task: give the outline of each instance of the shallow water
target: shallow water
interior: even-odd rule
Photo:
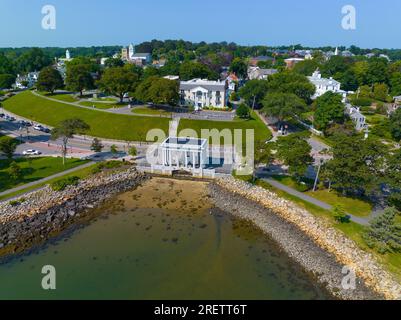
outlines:
[[[305,273],[293,262],[268,238],[250,224],[232,217],[228,214],[212,208],[207,196],[205,183],[154,178],[138,189],[119,196],[96,210],[100,217],[90,224],[71,231],[24,255],[12,258],[0,265],[0,299],[7,299],[214,299],[329,299],[328,294],[314,283],[310,276]],[[42,275],[41,270],[44,265],[54,265],[57,273],[56,290],[46,291],[41,288]]]

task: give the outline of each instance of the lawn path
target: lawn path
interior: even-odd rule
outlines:
[[[5,191],[0,193],[0,197],[2,197],[15,192],[38,185],[53,179],[59,177],[69,174],[82,169],[92,166],[96,162],[91,162],[75,167],[58,173],[39,180],[28,183],[11,189]],[[30,192],[34,190],[29,190],[29,192]],[[19,198],[22,195],[18,195]],[[7,199],[8,202],[11,199]]]
[[[333,208],[332,206],[322,201],[318,200],[314,198],[285,185],[271,178],[263,178],[261,179],[276,188],[289,194],[301,199],[302,200],[324,209],[327,210],[332,210]],[[350,217],[351,221],[367,227],[372,219],[378,216],[383,212],[379,211],[373,211],[369,216],[364,218],[360,217],[347,213]]]

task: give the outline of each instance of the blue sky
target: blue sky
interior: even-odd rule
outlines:
[[[268,0],[108,0],[0,0],[0,47],[45,46],[58,46],[63,47],[101,45],[118,45],[141,42],[153,39],[183,39],[197,42],[203,40],[208,42],[221,41],[235,42],[245,45],[259,44],[263,45],[300,44],[312,46],[337,45],[356,45],[368,48],[376,47],[401,48],[401,0],[288,0],[284,1]],[[43,30],[41,26],[42,15],[41,8],[48,4],[54,5],[57,11],[57,30]],[[356,30],[345,30],[341,28],[342,6],[352,4],[356,9]]]

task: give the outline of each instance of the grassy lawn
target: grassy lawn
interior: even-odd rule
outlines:
[[[39,180],[52,175],[78,166],[87,163],[88,161],[76,159],[67,159],[65,167],[63,166],[61,158],[45,157],[39,158],[31,158],[29,162],[27,158],[22,158],[11,160],[0,160],[0,192],[28,183]],[[8,171],[11,161],[15,161],[19,165],[22,170],[23,177],[16,181],[11,178]]]
[[[184,129],[188,129],[189,128],[195,130],[198,136],[201,137],[201,130],[206,129],[210,130],[215,129],[221,131],[225,129],[229,129],[232,134],[234,129],[242,129],[242,142],[244,148],[246,139],[245,132],[246,129],[253,129],[255,136],[255,141],[266,141],[272,139],[272,134],[267,127],[257,115],[253,111],[251,120],[218,121],[200,120],[181,119],[179,127],[179,132]],[[223,144],[223,139],[221,139],[220,143]],[[226,144],[229,142],[225,141],[224,143]]]
[[[137,117],[108,113],[95,110],[89,110],[62,103],[47,100],[34,95],[30,92],[26,91],[15,96],[7,100],[3,103],[3,107],[7,110],[23,117],[51,126],[55,126],[61,121],[70,118],[76,117],[81,119],[89,124],[91,128],[88,135],[104,138],[132,141],[146,141],[146,135],[150,129],[158,128],[162,130],[167,134],[169,123],[169,119],[165,118],[143,117]]]
[[[108,103],[103,103],[87,101],[82,101],[78,103],[80,105],[88,107],[92,107],[95,106],[95,108],[100,109],[106,109],[117,108],[125,106],[125,104],[121,105],[119,105],[116,103],[112,103],[106,102]]]
[[[363,217],[369,216],[373,209],[373,205],[368,202],[360,199],[341,196],[337,192],[333,191],[329,192],[328,190],[318,190],[315,192],[312,191],[306,192],[306,194],[319,200],[327,203],[333,206],[338,204],[342,205],[345,210],[349,213],[356,216]]]
[[[333,206],[340,204],[347,212],[356,216],[363,217],[369,216],[373,209],[372,205],[368,202],[359,199],[341,196],[337,192],[333,190],[330,193],[327,189],[323,190],[318,190],[314,192],[306,185],[300,184],[291,177],[282,175],[280,176],[273,176],[272,178],[285,185],[298,191],[303,192],[307,195],[321,201]],[[313,181],[308,181],[309,186],[313,185]]]
[[[391,272],[401,281],[401,253],[389,253],[382,255],[370,249],[366,244],[362,237],[363,232],[365,231],[365,227],[353,222],[343,223],[343,224],[336,222],[331,212],[323,209],[285,192],[275,188],[266,182],[259,180],[256,183],[257,185],[275,193],[280,197],[290,201],[314,215],[322,218],[335,228],[343,233],[352,240],[363,250],[370,252],[376,257],[378,261],[382,263],[385,268]],[[398,217],[399,221],[401,221],[401,217]]]
[[[147,115],[164,115],[171,116],[172,113],[168,111],[161,109],[152,108],[148,107],[140,107],[138,108],[134,108],[132,111],[132,113],[136,114]]]
[[[96,164],[92,164],[94,165],[85,168],[79,169],[71,173],[67,174],[61,176],[33,186],[20,190],[16,192],[5,195],[0,197],[0,200],[4,200],[12,198],[26,193],[35,190],[44,186],[50,184],[55,181],[66,178],[74,176],[76,176],[82,179],[83,179],[91,175],[93,167],[97,165]]]
[[[58,93],[53,94],[49,94],[45,92],[37,92],[40,94],[47,97],[65,102],[77,102],[78,100],[71,94],[56,94]]]

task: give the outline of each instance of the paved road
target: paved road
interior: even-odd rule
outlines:
[[[296,190],[285,185],[273,179],[269,178],[262,178],[262,180],[268,183],[274,187],[287,193],[297,197],[307,202],[315,205],[326,210],[332,210],[333,208],[332,206],[326,203],[316,199]],[[361,218],[350,214],[348,214],[353,222],[357,223],[361,225],[367,226],[372,218],[372,217]]]
[[[67,174],[72,173],[81,169],[83,169],[93,165],[96,162],[90,162],[83,165],[64,171],[45,178],[40,180],[39,180],[19,186],[5,191],[0,193],[0,197],[28,188],[41,184],[55,178],[63,176]],[[21,194],[17,196],[20,198]],[[7,199],[8,202],[11,199]],[[28,191],[31,192],[32,190]]]

